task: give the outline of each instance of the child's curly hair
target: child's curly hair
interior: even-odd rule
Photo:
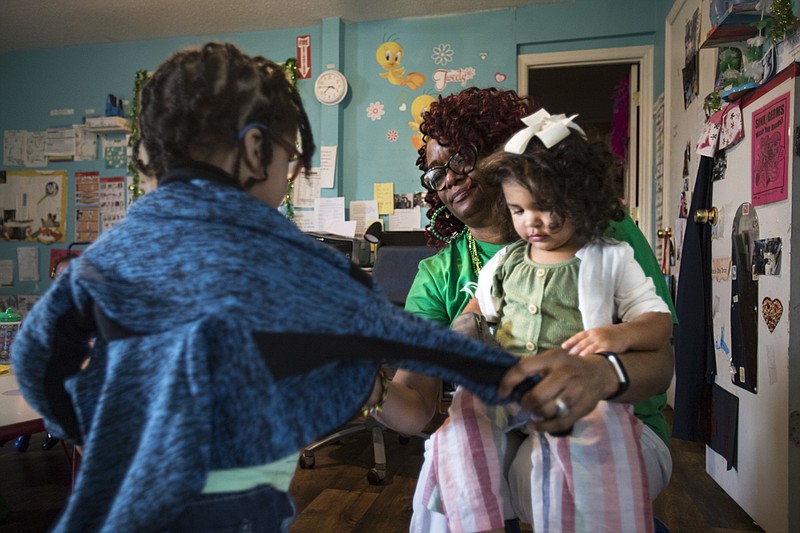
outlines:
[[[499,189],[505,182],[514,182],[527,189],[538,204],[539,209],[552,212],[563,219],[571,219],[576,229],[576,234],[591,241],[604,236],[612,220],[621,221],[625,215],[620,198],[616,194],[615,182],[619,171],[618,160],[603,143],[589,142],[572,130],[565,139],[548,149],[535,136],[530,142],[522,155],[507,153],[502,148],[479,163],[477,180],[489,187]],[[503,195],[496,205],[496,215],[510,222],[510,214]]]
[[[471,145],[476,149],[479,160],[489,154],[524,126],[521,119],[531,113],[533,105],[530,98],[520,96],[514,91],[502,91],[495,88],[484,88],[470,87],[456,94],[443,97],[432,103],[427,111],[422,114],[420,129],[423,135],[423,145],[418,151],[417,165],[423,171],[427,170],[426,145],[428,140],[433,139],[443,146],[453,147],[454,152]],[[456,234],[464,227],[464,223],[448,212],[436,218],[436,230],[440,235],[448,236]],[[443,203],[436,192],[429,191],[424,198],[430,207],[426,213],[429,219],[437,208],[441,207]],[[436,238],[429,224],[426,228],[429,245],[441,249],[447,244]],[[486,201],[494,205],[496,199],[495,195],[484,194]]]
[[[309,169],[315,146],[308,119],[299,95],[287,78],[281,66],[261,56],[250,57],[230,43],[208,43],[199,48],[178,52],[162,64],[142,88],[139,122],[140,142],[146,153],[147,161],[137,161],[137,168],[144,174],[160,178],[173,164],[195,160],[198,156],[238,146],[238,131],[247,123],[265,124],[275,134],[293,139],[299,131],[303,166]],[[272,162],[272,142],[264,142],[261,160],[266,168]]]

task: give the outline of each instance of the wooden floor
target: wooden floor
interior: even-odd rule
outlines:
[[[423,441],[413,436],[407,444],[400,444],[395,433],[386,432],[387,476],[382,485],[376,486],[368,484],[366,473],[373,466],[371,441],[369,433],[362,433],[318,451],[314,469],[298,471],[292,486],[292,493],[298,508],[298,515],[290,533],[406,533],[411,513],[411,500],[422,458]],[[11,442],[0,448],[0,495],[10,509],[6,521],[0,521],[0,533],[44,532],[53,523],[69,494],[70,472],[66,457],[60,446],[45,452],[40,447],[45,435],[37,434],[33,438],[28,452],[21,454],[14,451]],[[671,483],[655,502],[655,515],[667,525],[672,533],[734,533],[762,531],[704,471],[704,447],[700,444],[672,440],[674,466]]]

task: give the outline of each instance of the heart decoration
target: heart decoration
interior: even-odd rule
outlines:
[[[495,74],[495,78],[496,82],[501,83],[505,81],[507,77],[506,75],[502,73],[496,72]]]
[[[783,313],[783,305],[779,299],[772,299],[766,296],[762,301],[762,314],[769,330],[772,333],[775,329]]]

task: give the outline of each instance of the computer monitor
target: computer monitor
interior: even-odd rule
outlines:
[[[359,239],[345,237],[325,232],[306,232],[307,235],[333,248],[343,254],[349,260],[360,264],[359,255],[361,246]]]

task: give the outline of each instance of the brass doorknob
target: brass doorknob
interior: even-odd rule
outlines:
[[[718,208],[714,207],[709,208],[711,209],[698,209],[696,210],[693,218],[696,223],[701,224],[707,224],[716,225],[718,221],[719,213]]]

